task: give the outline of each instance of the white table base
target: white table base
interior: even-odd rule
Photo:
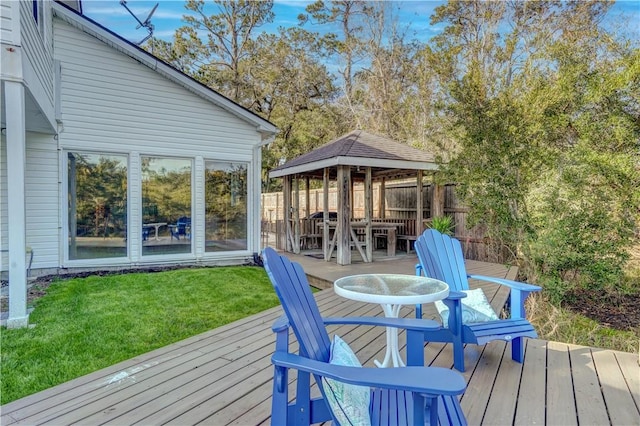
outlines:
[[[405,365],[402,359],[399,351],[398,336],[398,329],[393,327],[386,327],[386,338],[387,342],[385,356],[383,361],[374,360],[374,364],[378,367],[383,368],[392,366],[395,367],[404,367]],[[389,304],[381,304],[381,305],[386,317],[391,318],[398,318],[400,309],[403,305],[399,304],[395,305]]]

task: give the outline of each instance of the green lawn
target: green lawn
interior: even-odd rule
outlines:
[[[263,268],[245,266],[178,270],[163,272],[97,276],[56,282],[49,287],[46,295],[38,300],[29,319],[34,328],[1,331],[1,405],[14,400],[155,349],[278,305],[278,299]]]

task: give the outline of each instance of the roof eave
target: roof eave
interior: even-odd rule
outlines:
[[[430,162],[421,162],[402,160],[374,159],[362,157],[350,157],[341,156],[323,160],[285,168],[269,172],[269,177],[273,178],[305,173],[315,170],[342,165],[385,168],[392,169],[421,170],[429,171],[438,169],[438,164]]]
[[[272,178],[280,177],[308,172],[325,168],[326,167],[332,167],[337,165],[337,157],[318,161],[290,167],[282,168],[284,169],[273,170],[269,172],[269,177]]]

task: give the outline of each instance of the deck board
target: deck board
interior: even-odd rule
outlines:
[[[635,404],[631,392],[627,386],[615,355],[612,351],[593,349],[592,353],[611,423],[621,425],[636,425],[640,424],[640,413],[637,406],[635,410],[632,409]]]
[[[522,364],[511,361],[511,351],[509,346],[501,342],[504,347],[503,357],[498,368],[497,375],[491,391],[491,396],[488,400],[486,409],[483,419],[483,424],[492,425],[509,425],[513,424],[518,398],[518,394],[520,378],[522,374]]]
[[[640,407],[640,374],[638,374],[638,365],[640,365],[640,354],[636,354],[617,352],[615,354],[628,387],[637,407]]]
[[[568,347],[563,344],[555,342],[548,342],[547,347],[547,415],[546,420],[548,424],[568,425],[577,424],[577,418],[575,410],[576,405],[574,397]],[[550,371],[555,372],[550,375]]]
[[[578,347],[571,345],[569,354],[573,373],[573,385],[576,396],[576,406],[579,424],[605,424],[609,422],[603,396],[598,384],[598,379],[590,349],[585,347]]]
[[[469,424],[481,424],[488,404],[489,398],[493,396],[494,383],[500,364],[502,358],[504,354],[505,344],[499,340],[485,345],[482,355],[478,363],[474,365],[473,372],[470,367],[466,367],[471,371],[465,375],[469,377],[467,384],[467,389],[461,400],[461,406]]]
[[[178,424],[225,424],[246,425],[269,424],[271,404],[272,368],[269,360],[274,348],[274,337],[270,326],[283,312],[277,307],[153,351],[3,406],[1,424]],[[466,345],[465,356],[467,390],[461,398],[461,404],[470,424],[639,424],[640,374],[638,355],[537,340],[526,339],[524,365],[512,362],[510,347],[506,342],[492,342],[484,346]],[[337,325],[329,327],[329,335],[339,334],[352,346],[365,366],[373,366],[373,360],[383,358],[386,342],[384,329],[364,326]],[[382,316],[382,309],[376,305],[352,301],[339,297],[330,289],[314,294],[323,316]],[[451,344],[427,343],[424,350],[425,364],[453,368]],[[366,266],[366,272],[412,273],[415,260],[409,257],[403,262],[375,262]],[[513,279],[515,275],[514,268],[470,261],[469,272]],[[353,267],[329,267],[326,262],[315,260],[316,264],[308,268],[326,281],[355,272]],[[493,306],[503,305],[509,293],[494,284],[481,284]],[[425,318],[438,317],[431,303],[424,307]],[[406,333],[400,333],[401,354],[406,352]],[[404,307],[401,316],[414,317],[413,307]],[[290,374],[288,387],[293,390],[296,384],[296,374]],[[297,343],[292,335],[290,348],[295,351]],[[314,385],[312,393],[317,394],[319,389]]]
[[[547,353],[545,341],[528,339],[525,348],[525,358],[523,363],[515,415],[514,425],[541,425],[545,424],[546,392],[546,369]]]

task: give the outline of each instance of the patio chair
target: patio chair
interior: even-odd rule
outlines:
[[[142,231],[142,239],[143,241],[147,241],[149,237],[150,233],[150,230],[153,228],[143,226]]]
[[[270,247],[262,251],[265,268],[281,302],[285,315],[276,321],[272,327],[276,335],[276,349],[272,357],[274,369],[271,421],[273,425],[308,425],[332,420],[336,425],[359,424],[416,424],[425,425],[425,420],[432,424],[467,424],[456,396],[464,392],[465,380],[460,374],[448,369],[424,366],[424,331],[440,328],[436,322],[423,320],[371,317],[322,318],[302,267],[277,253]],[[329,324],[358,324],[399,327],[407,330],[407,363],[413,366],[396,368],[362,368],[348,346],[336,336],[332,345],[325,328]],[[298,370],[295,398],[289,396],[289,369]],[[290,353],[289,336],[290,327],[297,339],[298,354]],[[322,397],[312,399],[310,377],[312,373]]]
[[[510,280],[466,273],[463,254],[460,242],[433,229],[427,229],[417,240],[415,246],[419,262],[416,266],[416,274],[430,277],[446,282],[450,288],[449,297],[436,306],[439,311],[446,328],[446,332],[425,333],[425,340],[429,341],[453,343],[454,365],[457,370],[464,372],[464,343],[483,345],[490,341],[503,340],[511,343],[513,360],[522,363],[524,356],[524,337],[536,338],[537,334],[534,328],[526,319],[524,303],[530,292],[541,291],[540,287]],[[468,278],[491,282],[510,287],[510,319],[499,319],[481,289],[470,290]],[[416,310],[416,318],[422,318],[422,305],[417,305]]]
[[[175,238],[179,241],[181,235],[188,239],[190,239],[191,218],[184,216],[177,219],[176,225],[169,225],[169,229],[171,234],[171,239]]]

